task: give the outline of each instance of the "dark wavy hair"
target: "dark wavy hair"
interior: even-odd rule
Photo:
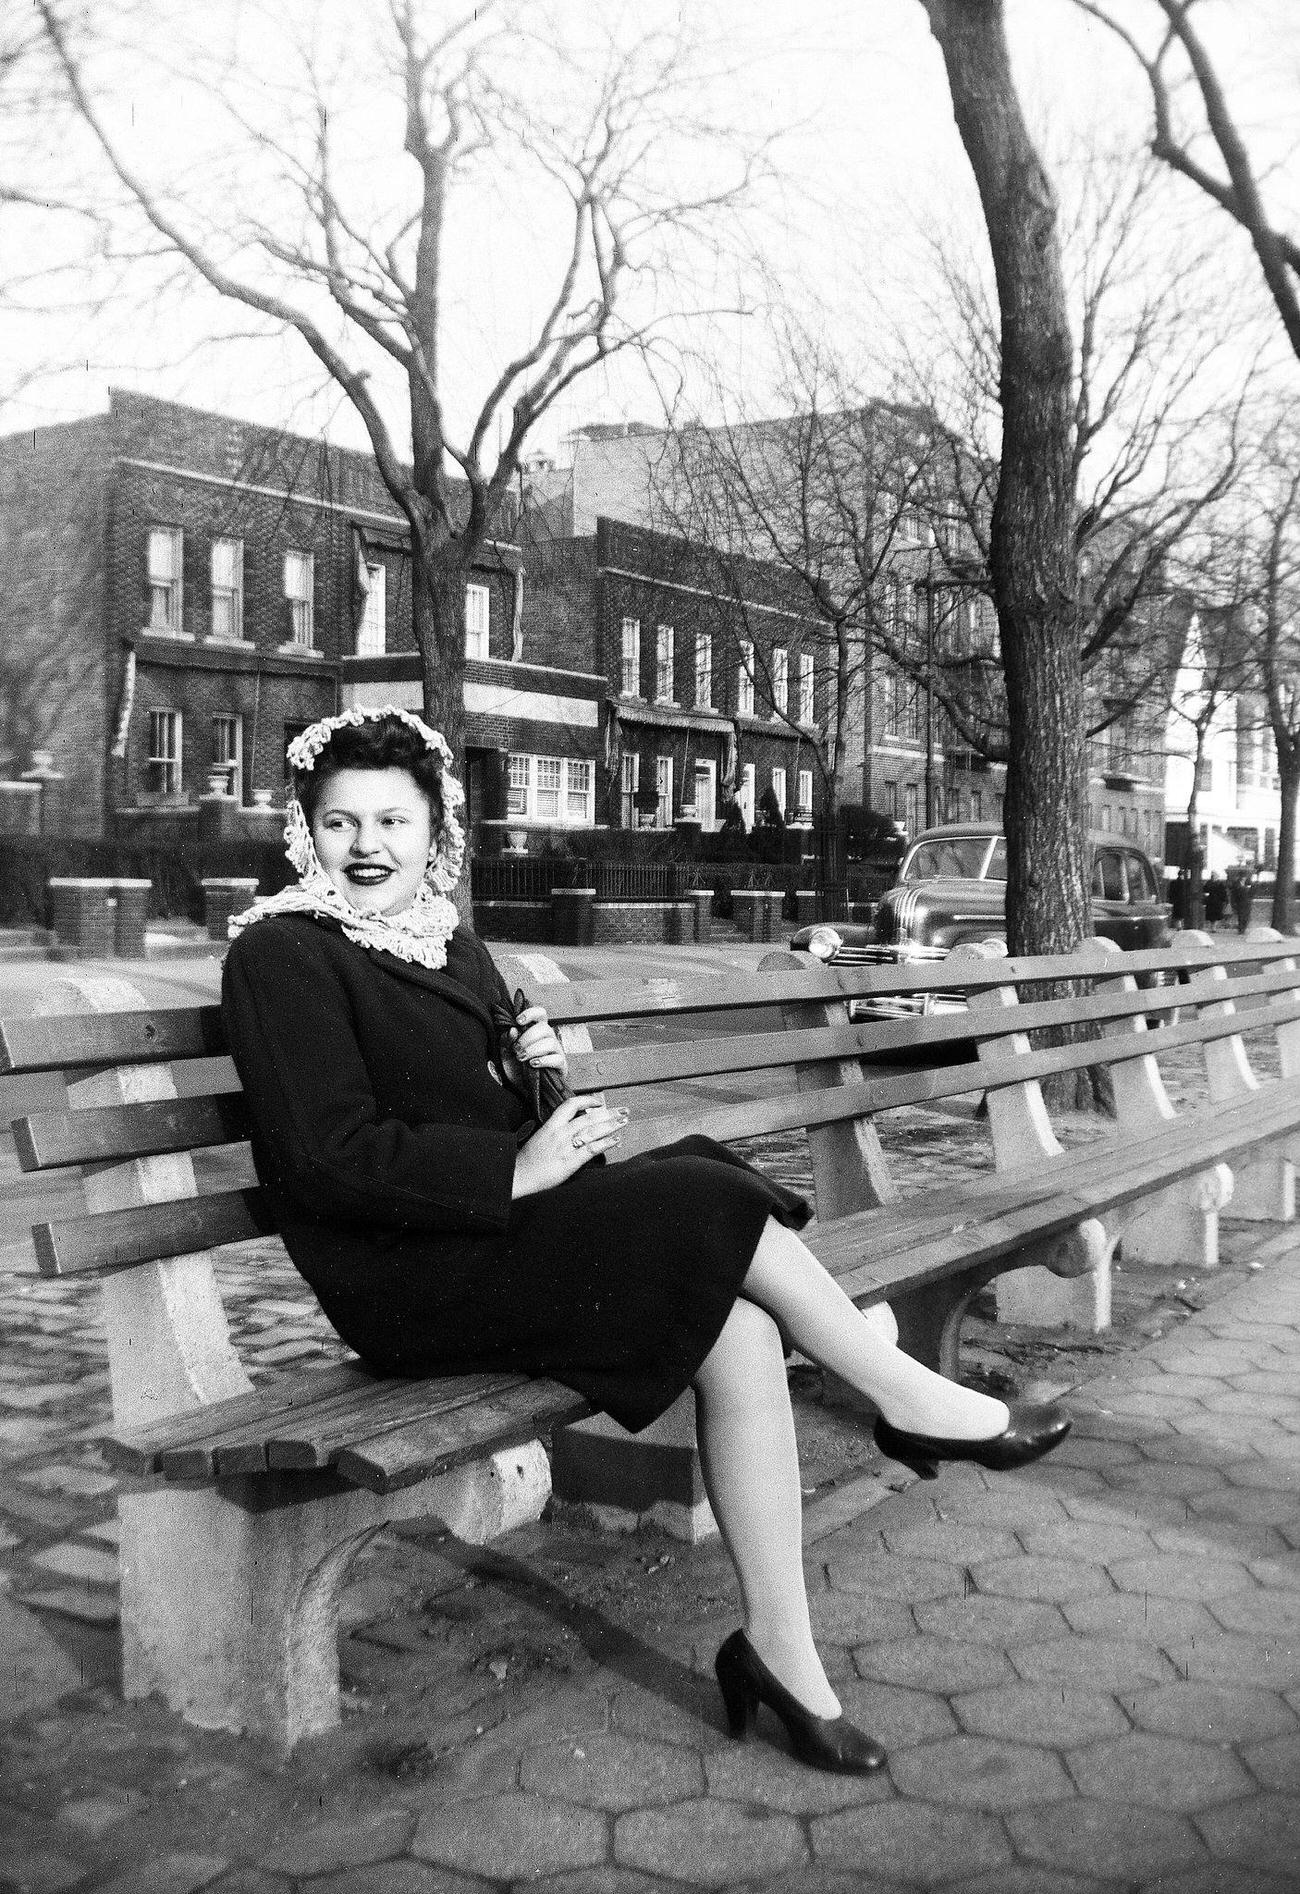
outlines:
[[[295,793],[310,827],[323,787],[334,774],[346,769],[371,770],[401,769],[410,775],[430,804],[432,833],[437,834],[444,818],[441,786],[442,760],[410,725],[396,718],[382,718],[335,729],[310,771],[295,770],[293,779]]]

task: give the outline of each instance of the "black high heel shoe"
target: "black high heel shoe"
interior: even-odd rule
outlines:
[[[991,1470],[1008,1470],[1031,1463],[1059,1445],[1070,1429],[1071,1417],[1056,1403],[1009,1402],[1009,1424],[1001,1434],[981,1440],[961,1440],[910,1432],[893,1426],[882,1414],[876,1421],[873,1438],[882,1453],[912,1468],[923,1479],[935,1479],[939,1460],[967,1460]]]
[[[714,1664],[732,1736],[747,1739],[754,1729],[759,1705],[764,1702],[782,1721],[796,1756],[809,1766],[837,1773],[868,1774],[882,1767],[886,1759],[885,1750],[844,1716],[821,1718],[808,1711],[777,1679],[754,1650],[743,1630],[737,1630],[720,1647]]]

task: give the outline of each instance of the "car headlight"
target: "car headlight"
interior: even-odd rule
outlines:
[[[807,944],[807,952],[825,963],[831,961],[842,947],[842,938],[834,928],[828,925],[818,925],[810,934]]]

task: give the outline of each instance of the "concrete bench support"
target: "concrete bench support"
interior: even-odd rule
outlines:
[[[539,1516],[550,1493],[548,1459],[540,1443],[532,1442],[384,1497],[342,1484],[333,1474],[233,1478],[198,1490],[169,1489],[119,1496],[122,1693],[130,1700],[155,1694],[198,1725],[263,1735],[283,1750],[338,1723],[337,1603],[351,1560],[370,1537],[392,1519],[433,1517],[475,1544]],[[251,1385],[234,1349],[209,1251],[105,1275],[102,1280],[114,1418],[118,1430],[142,1426],[250,1391]],[[192,1159],[185,1153],[85,1168],[84,1188],[91,1213],[196,1195]],[[104,1070],[67,1087],[72,1109],[177,1097],[168,1065]],[[125,981],[73,977],[58,982],[36,1005],[40,1013],[111,1011],[146,1006],[142,995]]]

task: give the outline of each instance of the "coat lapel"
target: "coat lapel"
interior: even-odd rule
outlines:
[[[496,1046],[496,1028],[487,1006],[465,986],[441,970],[432,970],[414,963],[406,962],[382,950],[369,949],[376,963],[389,973],[408,982],[433,991],[446,1001],[470,1013],[482,1023],[489,1036],[489,1045]]]

